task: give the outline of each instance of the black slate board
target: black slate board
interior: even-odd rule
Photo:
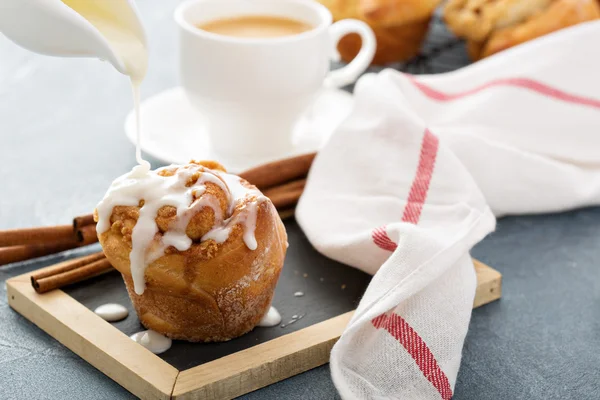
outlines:
[[[166,352],[158,356],[179,370],[188,369],[318,323],[355,309],[371,278],[368,274],[326,258],[314,250],[293,218],[285,222],[288,235],[289,246],[284,266],[276,290],[273,304],[282,315],[284,327],[279,326],[267,328],[258,327],[251,332],[239,338],[223,343],[190,343],[182,341],[174,341],[173,346]],[[62,289],[68,294],[90,309],[106,303],[118,303],[128,307],[130,314],[125,320],[112,324],[128,336],[145,329],[138,320],[119,273],[113,272]],[[288,324],[293,315],[304,316],[292,324]],[[293,296],[295,292],[304,292],[302,297]]]

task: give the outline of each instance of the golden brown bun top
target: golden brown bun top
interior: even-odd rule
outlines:
[[[423,21],[428,19],[442,0],[318,0],[330,10],[335,20],[339,20],[347,18],[357,18],[366,21],[372,26],[394,26]]]
[[[477,60],[514,46],[573,25],[600,18],[600,0],[533,0],[529,1],[505,0],[498,0],[487,2],[483,2],[479,0],[451,0],[446,7],[444,16],[451,30],[458,35],[468,39],[467,47],[471,58]]]
[[[195,341],[223,341],[242,335],[255,327],[269,308],[277,280],[282,269],[287,248],[287,233],[274,205],[253,186],[236,176],[224,173],[224,168],[215,162],[192,162],[183,166],[172,166],[149,172],[147,166],[136,167],[128,174],[116,179],[97,208],[96,217],[100,217],[98,233],[103,250],[113,267],[121,272],[137,314],[143,325],[171,338]]]
[[[457,35],[478,42],[485,40],[494,30],[520,23],[539,12],[543,10],[555,0],[449,0],[444,9],[444,18],[450,29]]]
[[[131,243],[131,235],[134,227],[139,217],[140,208],[145,204],[141,199],[139,206],[124,206],[118,205],[114,207],[110,219],[111,230],[118,230],[126,242]],[[218,222],[213,209],[209,207],[203,207],[196,212],[189,222],[186,228],[187,236],[196,241],[212,229]],[[225,167],[213,161],[193,161],[186,165],[163,168],[156,173],[164,177],[173,176],[179,169],[198,169],[189,178],[186,184],[187,188],[195,185],[202,174],[212,174],[211,170],[225,172]],[[229,218],[230,194],[224,192],[220,185],[210,182],[204,182],[205,190],[201,192],[194,192],[194,198],[191,207],[197,202],[208,196],[213,197],[220,208],[222,219]],[[161,235],[167,232],[170,226],[175,220],[177,216],[177,211],[175,207],[166,205],[160,208],[155,219]],[[251,189],[256,188],[242,179],[242,184]],[[97,222],[97,211],[95,217]]]
[[[172,176],[182,169],[190,169],[185,187],[195,188],[201,182],[202,190],[193,191],[193,199],[190,208],[193,213],[185,229],[185,233],[193,242],[189,249],[181,252],[171,245],[164,250],[165,256],[180,254],[184,255],[186,259],[199,261],[212,259],[225,249],[229,251],[237,247],[245,246],[244,239],[244,222],[253,202],[257,221],[254,235],[257,241],[263,240],[274,241],[270,233],[274,226],[281,231],[283,225],[272,203],[258,191],[255,186],[240,178],[238,192],[241,187],[249,190],[240,197],[230,188],[220,174],[214,171],[226,171],[220,164],[213,162],[200,162],[192,161],[190,164],[163,168],[157,171],[157,175],[167,177]],[[113,207],[110,217],[110,228],[105,232],[99,232],[99,237],[104,251],[115,268],[126,275],[130,275],[129,253],[132,248],[132,233],[140,215],[140,210],[144,204],[144,199],[136,206],[128,206],[118,205]],[[163,235],[170,230],[177,219],[177,208],[167,205],[158,209],[155,220],[158,230],[154,238],[154,244],[150,246],[149,250],[160,241]],[[227,241],[218,243],[214,240],[203,238],[213,228],[226,226],[231,227]],[[194,209],[195,202],[206,203],[206,196],[211,198],[210,204]],[[282,235],[278,235],[285,245],[286,239],[284,230]],[[202,174],[212,174],[211,179],[205,179]],[[215,177],[219,179],[219,183],[213,183]],[[94,217],[98,219],[97,210]]]

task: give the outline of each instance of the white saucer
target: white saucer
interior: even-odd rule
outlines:
[[[141,103],[142,151],[165,163],[183,164],[193,159],[200,160],[218,159],[214,154],[211,148],[206,125],[201,115],[194,110],[188,101],[181,87],[175,87],[147,99]],[[249,165],[247,161],[232,165],[225,166],[233,172],[238,172],[262,163],[289,156],[318,150],[326,141],[337,126],[349,115],[352,105],[352,95],[344,91],[327,89],[321,92],[312,107],[305,114],[294,130],[293,134],[295,150],[290,154],[282,154],[272,158],[256,161]],[[131,111],[125,121],[125,132],[129,140],[135,144],[135,128],[133,111]]]

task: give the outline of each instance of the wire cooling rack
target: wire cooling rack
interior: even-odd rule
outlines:
[[[419,54],[415,57],[407,62],[388,66],[399,70],[413,74],[429,74],[447,72],[457,69],[470,63],[465,43],[449,32],[441,17],[441,11],[439,8],[432,18],[427,36]]]
[[[404,72],[415,74],[432,74],[446,72],[454,70],[469,64],[470,60],[467,53],[465,43],[450,32],[445,25],[441,16],[442,10],[438,9],[434,14],[430,23],[429,31],[419,54],[411,60],[401,63],[395,63],[384,66],[373,66],[369,68],[369,72],[378,72],[386,68],[392,68]],[[334,63],[334,68],[340,67],[344,64]]]

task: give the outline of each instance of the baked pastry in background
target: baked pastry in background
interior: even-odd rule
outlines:
[[[377,44],[377,49],[372,64],[380,65],[395,62],[408,60],[417,54],[427,33],[431,16],[441,0],[318,0],[330,10],[335,21],[350,18],[358,19],[368,23],[375,33]],[[361,38],[356,34],[350,34],[341,39],[338,45],[338,50],[343,60],[349,62],[357,55],[361,45]]]
[[[473,60],[477,60],[511,47],[572,25],[600,18],[600,4],[598,0],[449,0],[444,9],[444,18],[450,30],[458,36],[466,39],[469,55]]]
[[[254,187],[241,178],[229,174],[216,162],[192,162],[186,165],[165,167],[154,171],[138,166],[130,173],[114,181],[95,213],[99,238],[104,252],[111,263],[122,275],[141,323],[146,327],[173,339],[182,339],[190,341],[225,341],[241,335],[253,329],[269,309],[276,284],[282,268],[287,247],[287,237],[284,226],[273,204]]]

